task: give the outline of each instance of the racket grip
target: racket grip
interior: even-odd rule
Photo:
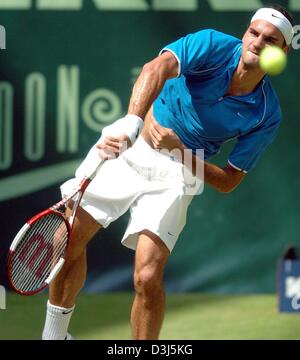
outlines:
[[[103,160],[98,154],[98,158],[95,159],[93,164],[89,167],[87,169],[85,176],[91,180],[94,178],[99,168],[105,160]]]
[[[105,161],[101,158],[98,150],[95,145],[94,145],[86,157],[77,169],[75,174],[76,178],[82,179],[85,178],[93,179],[96,174],[97,171],[99,166],[100,165]]]

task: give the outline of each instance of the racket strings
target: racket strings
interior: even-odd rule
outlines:
[[[65,243],[60,221],[56,218],[56,223],[53,222],[52,228],[48,226],[43,226],[36,237],[36,230],[34,234],[26,233],[27,246],[20,247],[19,256],[14,258],[17,259],[15,268],[13,274],[14,280],[15,278],[16,287],[23,291],[28,291],[32,290],[32,287],[41,286],[64,251]],[[42,232],[47,232],[48,240],[54,239],[54,242],[50,245],[41,236]],[[28,253],[26,251],[26,257],[22,254],[31,242],[34,242]],[[61,239],[58,243],[56,239]],[[62,223],[63,227],[65,227],[64,223]],[[54,231],[57,227],[58,231]]]
[[[25,260],[19,268],[16,268],[15,273],[17,274],[24,271],[26,272],[27,278],[23,275],[16,279],[16,284],[20,289],[22,285],[22,291],[30,291],[33,284],[32,281],[32,275],[41,280],[35,284],[38,286],[40,286],[50,273],[52,269],[59,259],[63,252],[64,244],[62,243],[60,247],[54,248],[54,252],[47,250],[47,248],[42,249],[42,251],[37,259],[34,258],[34,252],[39,250],[37,246],[32,247],[32,251],[28,255],[27,257],[29,261],[25,262]],[[34,265],[32,260],[35,260]]]
[[[28,232],[24,240],[24,245],[27,240],[27,245],[20,247],[19,256],[16,257],[17,261],[14,273],[16,276],[15,278],[19,287],[22,286],[25,291],[27,290],[30,285],[30,278],[32,274],[36,277],[34,278],[43,281],[46,274],[50,273],[51,265],[55,263],[56,258],[60,256],[64,247],[64,242],[60,241],[58,246],[54,246],[54,241],[49,247],[49,242],[45,241],[46,239],[51,240],[55,238],[63,239],[61,229],[59,232],[61,221],[57,218],[55,222],[50,226],[44,223],[40,230],[37,225],[32,233]],[[42,235],[46,233],[48,238],[46,238]],[[30,250],[26,249],[30,246]],[[24,276],[27,275],[27,278]]]
[[[31,226],[23,236],[16,248],[11,263],[11,279],[16,289],[25,292],[33,291],[44,285],[45,281],[53,268],[64,253],[68,239],[68,229],[62,216],[56,214],[50,213],[40,219]]]
[[[12,268],[12,276],[15,282],[15,284],[18,288],[22,287],[23,290],[26,290],[28,285],[28,276],[37,273],[37,270],[40,263],[44,258],[43,252],[46,250],[46,246],[41,247],[42,243],[41,242],[42,237],[41,236],[45,231],[49,231],[49,226],[47,227],[45,226],[45,222],[40,224],[39,232],[37,232],[37,226],[36,226],[28,231],[27,232],[22,240],[16,250],[14,266]],[[53,226],[57,226],[54,223]]]

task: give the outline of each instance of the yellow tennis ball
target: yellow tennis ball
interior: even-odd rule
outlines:
[[[270,75],[274,76],[279,74],[283,71],[286,66],[287,61],[287,57],[284,51],[280,48],[276,46],[268,46],[261,51],[259,58],[259,63],[262,70],[263,70]]]

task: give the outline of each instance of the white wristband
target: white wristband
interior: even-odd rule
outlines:
[[[101,138],[108,136],[119,136],[123,134],[124,134],[128,136],[130,140],[132,145],[133,145],[139,134],[144,125],[144,123],[142,119],[138,116],[133,114],[129,114],[124,117],[109,125],[104,128],[103,127]]]
[[[134,114],[127,114],[125,117],[126,120],[128,120],[128,130],[126,132],[131,141],[132,145],[134,143],[141,131],[144,125],[144,121],[138,116]]]

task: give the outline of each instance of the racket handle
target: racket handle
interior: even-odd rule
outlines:
[[[78,193],[78,194],[73,207],[72,210],[69,220],[70,227],[72,232],[74,220],[76,215],[77,209],[79,205],[84,192],[92,180],[95,176],[99,168],[104,162],[106,160],[104,160],[98,156],[97,157],[92,164],[92,166],[89,166],[86,170],[84,178],[82,180],[79,185],[79,189],[82,191]],[[77,192],[75,188],[75,192],[74,195],[68,196],[69,199],[74,197]]]
[[[60,258],[60,259],[56,265],[54,267],[48,277],[45,281],[46,284],[47,282],[48,286],[51,282],[56,276],[61,269],[64,264],[65,260],[64,258]]]
[[[91,180],[94,178],[99,168],[105,160],[104,160],[99,156],[97,157],[93,163],[92,166],[89,166],[86,171],[85,176],[86,177]]]
[[[82,179],[86,178],[93,179],[98,168],[100,164],[104,161],[100,156],[99,150],[96,147],[96,145],[94,145],[89,152],[83,161],[77,169],[75,173],[75,177],[78,179]]]
[[[87,187],[91,181],[95,176],[99,168],[104,162],[106,160],[104,160],[98,156],[97,156],[91,164],[92,165],[86,166],[84,178],[81,181],[79,185],[79,188],[83,194]],[[74,194],[69,195],[68,198],[71,198],[78,192],[75,188]]]

